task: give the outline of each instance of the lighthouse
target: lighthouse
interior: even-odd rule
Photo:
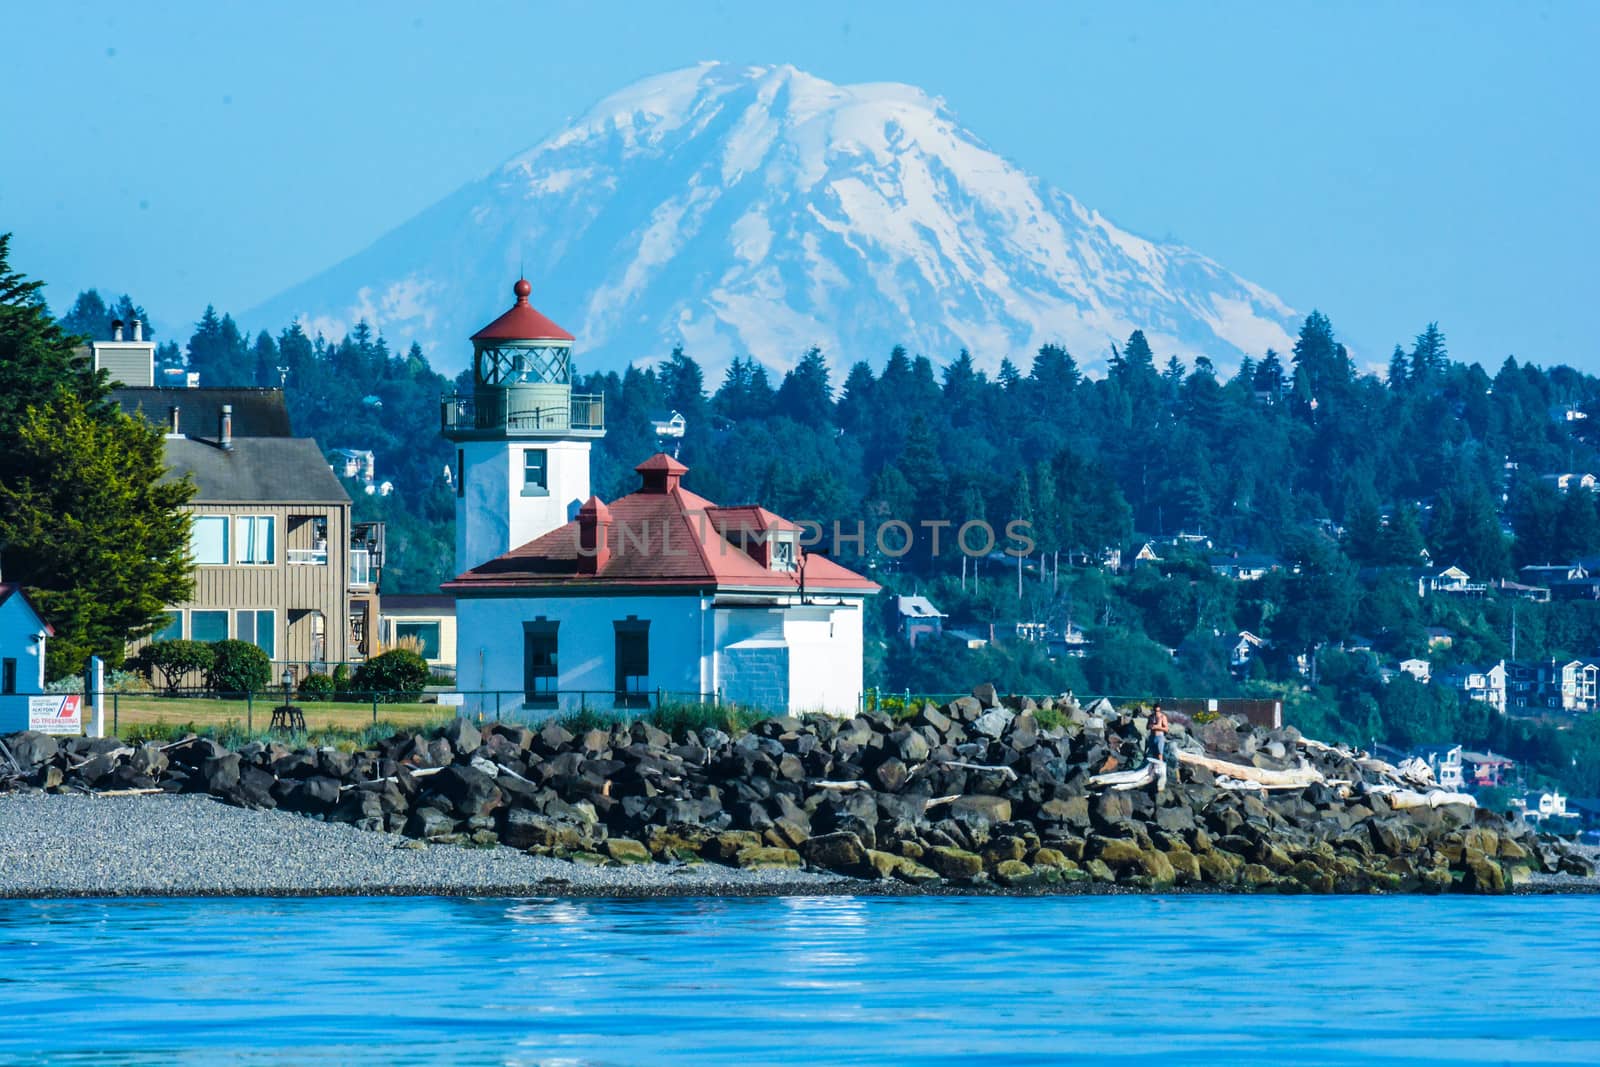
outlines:
[[[456,502],[455,573],[461,574],[567,524],[590,495],[590,443],[604,435],[603,394],[573,394],[571,378],[572,335],[530,305],[531,283],[521,278],[513,286],[515,305],[473,336],[473,392],[446,396],[442,402],[442,434],[457,446],[453,474]]]

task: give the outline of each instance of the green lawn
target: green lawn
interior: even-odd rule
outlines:
[[[273,708],[281,704],[281,699],[259,698],[251,705],[245,700],[117,694],[106,712],[110,718],[114,707],[116,733],[125,734],[132,727],[193,725],[197,728],[222,728],[232,723],[239,729],[265,730],[270,722]],[[371,703],[315,702],[297,699],[294,705],[302,709],[308,730],[359,730],[377,723],[401,727],[412,727],[450,717],[457,709],[435,703],[379,703],[375,719]]]

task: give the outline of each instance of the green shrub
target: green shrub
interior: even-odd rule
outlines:
[[[352,689],[360,692],[377,694],[380,700],[393,700],[400,696],[414,698],[421,693],[428,682],[430,672],[426,661],[417,653],[407,649],[392,649],[360,664],[354,674]]]
[[[223,640],[211,644],[214,660],[207,676],[207,686],[214,693],[236,693],[259,692],[267,690],[272,682],[272,664],[266,653],[255,645],[240,640]]]
[[[338,690],[334,678],[327,674],[311,673],[298,682],[297,689],[298,695],[304,699],[317,700],[331,699]]]
[[[336,691],[342,692],[351,688],[351,673],[347,664],[339,663],[335,667],[332,673],[332,678]]]
[[[159,673],[161,684],[168,690],[176,689],[185,676],[193,672],[204,676],[214,668],[215,652],[211,644],[190,640],[164,640],[154,642],[141,649],[130,664],[154,684]]]

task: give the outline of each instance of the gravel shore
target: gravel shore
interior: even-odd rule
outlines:
[[[859,892],[864,884],[851,878],[797,871],[743,871],[712,864],[591,867],[530,855],[505,847],[420,846],[401,835],[371,832],[282,812],[246,810],[198,795],[101,797],[35,794],[0,796],[0,898],[93,896],[374,895],[505,895],[560,896],[797,895]]]
[[[423,846],[401,835],[366,831],[283,812],[242,809],[199,794],[108,797],[28,794],[0,796],[0,899],[95,896],[269,896],[360,895],[583,896],[773,896],[863,894],[919,895],[930,890],[894,882],[876,883],[829,874],[786,870],[741,870],[714,864],[645,864],[623,867],[590,867],[501,847]],[[1519,893],[1588,893],[1600,891],[1600,879],[1538,874]],[[1130,892],[1120,887],[1080,886],[1067,892]],[[1007,892],[991,887],[930,891],[934,892]]]

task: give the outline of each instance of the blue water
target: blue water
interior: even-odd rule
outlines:
[[[1600,899],[1133,897],[1069,898],[530,900],[406,898],[0,901],[0,1063],[246,1063],[451,1062],[523,1064],[1035,1064],[1112,1059],[1156,1063],[1600,1063]]]

